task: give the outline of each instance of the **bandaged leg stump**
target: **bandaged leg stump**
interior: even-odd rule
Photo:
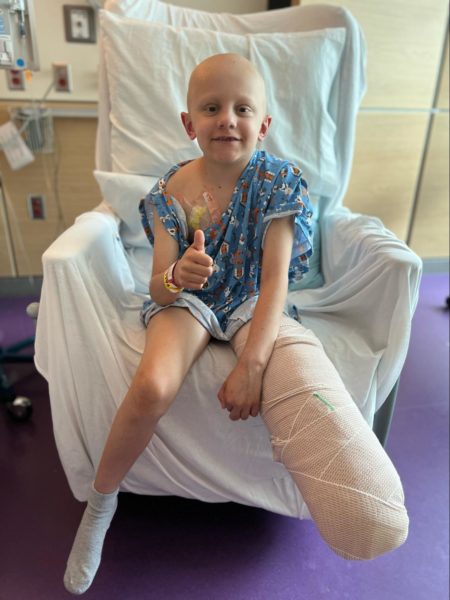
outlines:
[[[264,375],[261,413],[270,433],[275,459],[283,464],[292,476],[323,538],[333,551],[346,559],[365,560],[374,558],[400,546],[407,537],[409,519],[405,508],[402,485],[396,469],[346,389],[338,373],[326,355],[320,342],[314,334],[295,321],[283,315],[279,334]],[[245,341],[237,336],[233,348],[238,356],[243,348]]]

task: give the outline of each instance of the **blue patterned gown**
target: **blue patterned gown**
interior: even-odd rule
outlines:
[[[217,340],[230,340],[240,327],[252,317],[259,292],[264,240],[271,219],[295,215],[295,226],[294,241],[289,269],[289,283],[296,282],[308,271],[308,260],[312,252],[312,231],[311,227],[312,211],[305,180],[301,176],[300,169],[287,161],[275,157],[263,151],[256,150],[241,175],[233,192],[229,206],[219,219],[213,220],[205,230],[205,251],[214,261],[214,271],[203,290],[183,291],[170,306],[186,307]],[[190,245],[188,226],[185,212],[179,202],[165,191],[168,179],[187,162],[173,166],[140,203],[139,208],[145,231],[152,246],[154,241],[152,229],[153,207],[170,235],[177,241],[180,259]],[[141,314],[144,325],[156,313],[168,307],[159,305],[150,299],[145,302]]]

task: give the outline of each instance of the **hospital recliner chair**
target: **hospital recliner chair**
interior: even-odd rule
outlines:
[[[210,54],[230,51],[243,53],[254,62],[265,78],[273,124],[265,149],[300,163],[316,206],[315,249],[310,272],[300,286],[289,291],[289,303],[305,325],[317,334],[363,415],[385,443],[399,379],[408,347],[411,319],[416,306],[422,261],[375,218],[351,213],[343,204],[352,166],[356,116],[365,87],[365,44],[359,25],[347,10],[329,6],[296,7],[248,15],[215,14],[177,7],[155,0],[109,0],[100,15],[99,108],[95,175],[104,198],[100,206],[78,217],[74,225],[65,231],[43,255],[44,278],[36,334],[36,367],[48,381],[56,445],[73,495],[85,501],[115,413],[128,388],[143,349],[145,332],[138,315],[148,292],[152,253],[139,221],[138,203],[171,164],[198,155],[198,150],[185,138],[177,114],[186,107],[184,96],[191,68]],[[159,423],[154,438],[123,481],[122,491],[152,495],[175,495],[211,502],[233,501],[300,518],[309,518],[309,511],[285,467],[274,461],[269,437],[261,417],[232,423],[217,401],[217,391],[237,360],[229,346],[212,340],[189,373],[171,409]]]

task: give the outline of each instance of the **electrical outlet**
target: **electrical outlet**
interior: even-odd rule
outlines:
[[[16,91],[19,90],[25,90],[25,76],[23,70],[17,70],[7,69],[6,72],[7,81],[8,89]]]
[[[29,195],[27,200],[28,208],[29,215],[32,220],[43,220],[46,218],[45,207],[45,200],[44,196],[38,195]]]
[[[61,63],[52,63],[53,73],[54,90],[58,92],[72,92],[72,80],[71,65],[65,63],[59,62]]]

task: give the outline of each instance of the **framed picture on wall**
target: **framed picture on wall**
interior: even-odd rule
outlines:
[[[95,12],[93,8],[85,5],[63,5],[64,17],[65,36],[67,42],[84,43],[96,43]]]

